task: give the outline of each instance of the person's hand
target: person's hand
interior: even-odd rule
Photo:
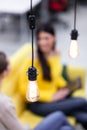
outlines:
[[[66,98],[70,92],[68,88],[63,88],[65,89],[62,89],[55,93],[52,98],[52,101],[58,101],[62,100]]]

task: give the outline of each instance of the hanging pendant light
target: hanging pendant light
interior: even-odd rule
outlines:
[[[37,78],[37,70],[34,66],[34,36],[35,22],[35,15],[33,14],[32,5],[32,0],[31,1],[31,12],[28,18],[29,20],[29,28],[31,29],[32,37],[32,66],[30,67],[29,68],[27,73],[29,82],[28,84],[27,93],[26,91],[26,96],[27,100],[31,102],[35,102],[39,100],[39,96],[40,96],[39,90],[37,84],[37,80],[36,82]]]
[[[77,7],[77,0],[73,0],[75,1],[74,7],[75,5],[74,12],[74,28],[71,32],[71,42],[69,48],[69,56],[72,58],[77,58],[79,54],[79,47],[77,39],[78,39],[78,30],[76,28],[76,21]]]

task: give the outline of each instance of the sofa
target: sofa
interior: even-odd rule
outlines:
[[[21,46],[21,49],[20,49],[14,54],[10,57],[11,68],[12,68],[10,73],[8,77],[3,80],[2,87],[2,92],[6,94],[7,95],[12,98],[14,104],[16,109],[16,112],[20,121],[24,124],[28,124],[33,128],[44,118],[39,116],[38,116],[34,114],[30,111],[27,111],[25,107],[24,100],[21,96],[18,91],[19,84],[18,83],[18,78],[21,64],[23,64],[23,60],[25,59],[29,52],[31,52],[31,44],[24,44],[22,48]],[[85,78],[86,76],[85,69],[83,68],[70,66],[66,69],[68,69],[68,74],[70,78],[74,80],[75,79],[78,77],[81,77],[82,83],[82,87],[81,89],[76,91],[76,92],[72,95],[76,97],[80,96],[84,97],[86,96],[85,91]],[[68,117],[68,119],[72,125],[75,125],[76,124],[76,120],[72,117]]]

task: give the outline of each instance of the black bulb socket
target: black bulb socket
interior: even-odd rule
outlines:
[[[78,36],[78,32],[75,28],[73,31],[72,29],[71,36],[71,40],[77,40]]]
[[[31,68],[30,66],[27,73],[28,75],[28,80],[33,81],[37,80],[37,74],[38,76],[37,69],[36,68],[31,66]]]
[[[30,29],[33,30],[35,29],[36,21],[35,15],[32,14],[28,16],[29,26]]]

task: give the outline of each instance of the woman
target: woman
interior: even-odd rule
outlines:
[[[67,83],[62,76],[62,67],[60,63],[60,55],[58,51],[56,49],[56,41],[55,34],[54,30],[52,26],[48,24],[47,24],[40,26],[37,30],[36,34],[37,44],[37,48],[35,56],[35,66],[37,69],[39,73],[37,80],[37,83],[39,87],[40,91],[40,98],[38,102],[34,103],[27,103],[27,109],[29,109],[36,114],[43,116],[46,116],[51,113],[57,111],[61,111],[68,115],[75,117],[77,121],[83,125],[83,127],[87,129],[87,102],[85,99],[79,98],[75,98],[69,97],[68,99],[68,96],[70,93],[69,89],[65,86],[69,85]],[[20,74],[20,83],[19,90],[22,96],[25,97],[27,85],[28,83],[27,77],[23,74],[28,70],[29,65],[31,65],[31,58],[29,55],[26,61],[25,59],[25,61],[22,68],[21,69],[22,74]]]
[[[29,126],[25,125],[25,126],[20,123],[16,115],[15,111],[14,106],[10,98],[5,95],[1,93],[0,94],[0,130],[30,130]],[[66,119],[63,113],[59,112],[54,112],[54,113],[48,116],[35,128],[33,129],[36,130],[49,130],[47,129],[52,130],[73,130],[75,129],[71,126],[70,125]],[[4,78],[8,75],[10,70],[10,66],[9,61],[6,55],[2,52],[0,52],[0,86],[3,79]]]

